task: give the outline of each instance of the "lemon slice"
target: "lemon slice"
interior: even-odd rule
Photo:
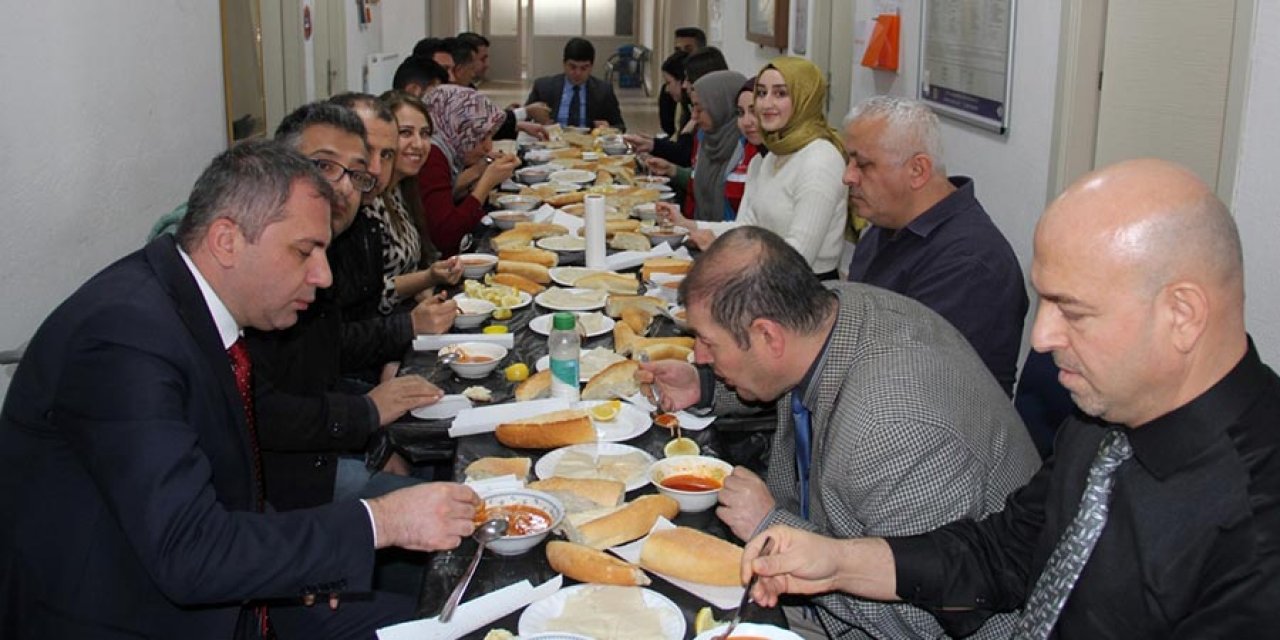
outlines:
[[[671,457],[686,455],[697,455],[701,452],[698,445],[693,439],[682,437],[673,439],[664,446],[664,456]]]
[[[482,328],[482,333],[487,334],[504,334],[508,333],[508,327],[501,325],[490,325]]]
[[[506,379],[509,381],[516,382],[524,381],[529,377],[530,373],[527,365],[523,363],[517,363],[509,366],[504,370]]]
[[[617,400],[610,400],[594,406],[589,409],[591,416],[595,419],[601,421],[612,421],[618,416],[621,406],[621,402]]]
[[[713,610],[709,607],[702,607],[697,613],[695,619],[695,634],[700,635],[720,625],[721,621],[716,620],[713,615]]]

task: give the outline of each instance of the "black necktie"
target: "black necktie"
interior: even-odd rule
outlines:
[[[580,118],[581,108],[580,104],[581,92],[581,86],[575,84],[572,89],[569,108],[568,121],[568,126],[583,126]]]

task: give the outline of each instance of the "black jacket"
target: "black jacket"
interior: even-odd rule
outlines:
[[[583,125],[590,127],[593,121],[604,120],[620,130],[625,130],[625,123],[622,117],[619,104],[611,85],[595,77],[590,77],[585,84],[586,92],[586,106],[588,122]],[[548,105],[553,120],[557,119],[565,81],[565,73],[537,78],[525,104],[541,101]]]

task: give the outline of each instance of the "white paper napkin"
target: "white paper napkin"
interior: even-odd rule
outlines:
[[[554,595],[561,587],[563,581],[562,576],[558,575],[535,588],[526,580],[463,603],[458,608],[449,623],[442,623],[435,617],[402,623],[377,630],[378,640],[454,640],[483,627],[532,603]]]
[[[682,430],[691,431],[699,431],[703,430],[716,420],[716,416],[712,415],[708,416],[698,416],[683,410],[673,413],[678,419]],[[655,407],[642,393],[637,393],[625,399],[645,412],[652,412]]]
[[[530,215],[530,221],[538,223],[548,222],[553,220],[558,210],[550,205],[544,203]]]
[[[479,342],[495,344],[509,349],[513,348],[514,342],[512,333],[505,334],[457,334],[419,335],[414,340],[413,347],[415,351],[436,351],[446,346],[468,342]]]
[[[582,218],[566,213],[557,209],[549,222],[561,225],[569,231],[569,235],[577,235],[576,231],[584,226],[584,222]]]
[[[673,251],[668,243],[662,243],[648,251],[624,251],[613,254],[606,258],[606,267],[611,270],[618,271],[641,266],[645,260],[652,258],[673,255]]]
[[[653,574],[721,609],[736,609],[745,590],[743,586],[731,587],[699,584],[668,576],[657,572],[648,571]],[[625,545],[616,546],[609,549],[612,553],[634,564],[639,564],[642,547],[648,536]],[[675,524],[660,516],[652,528],[651,532],[675,528]]]
[[[482,498],[486,497],[493,494],[523,488],[525,485],[522,480],[513,475],[504,475],[478,480],[468,480],[464,483],[471,488]]]
[[[458,437],[494,431],[498,424],[517,419],[526,418],[541,414],[570,408],[570,404],[567,400],[558,398],[545,399],[501,404],[461,410],[449,428],[449,437]]]

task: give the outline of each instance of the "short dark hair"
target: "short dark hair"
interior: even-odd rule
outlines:
[[[273,138],[291,147],[296,148],[303,131],[308,127],[320,125],[327,125],[358,136],[367,145],[367,132],[362,120],[349,108],[328,102],[317,101],[303,105],[284,117],[276,129]]]
[[[434,53],[441,51],[448,52],[448,46],[445,38],[429,37],[418,41],[414,47],[412,53],[413,56],[430,59]]]
[[[296,181],[303,180],[330,202],[331,212],[343,206],[329,182],[323,178],[313,164],[292,147],[278,140],[252,139],[237,144],[215,157],[197,180],[187,202],[187,213],[180,221],[175,234],[178,244],[191,253],[215,220],[226,217],[236,223],[250,243],[255,243],[267,227],[285,217],[284,208]]]
[[[344,92],[329,98],[329,102],[348,109],[358,113],[358,109],[366,109],[372,113],[375,118],[392,124],[396,123],[395,117],[392,111],[375,96],[366,93],[354,92]]]
[[[563,61],[588,61],[594,63],[595,57],[595,50],[593,44],[589,41],[582,38],[576,37],[570,39],[564,47],[563,56]]]
[[[461,66],[470,63],[474,56],[478,54],[478,48],[473,44],[461,38],[450,38],[446,40],[448,47],[447,51],[453,57],[455,65]]]
[[[684,61],[685,79],[692,84],[708,73],[730,69],[721,50],[716,47],[706,47],[688,56]]]
[[[403,90],[411,84],[418,84],[424,86],[428,86],[434,83],[445,84],[449,82],[449,75],[447,70],[429,56],[425,57],[414,55],[403,61],[397,69],[393,77],[393,89]]]
[[[477,33],[468,31],[460,33],[456,36],[458,40],[465,42],[475,47],[477,50],[482,47],[487,47],[491,46],[489,40],[483,36]]]
[[[707,37],[705,33],[701,28],[695,27],[683,27],[675,29],[675,38],[694,38],[699,49],[707,47]]]
[[[677,50],[663,61],[661,67],[661,71],[670,75],[679,80],[685,78],[685,62],[689,54],[682,50]]]
[[[804,258],[779,235],[759,226],[741,226],[724,233],[700,256],[680,286],[679,293],[681,304],[708,300],[712,319],[732,336],[741,349],[750,347],[749,325],[757,319],[765,318],[799,334],[808,335],[818,330],[834,310],[837,303],[837,294],[823,286]]]

